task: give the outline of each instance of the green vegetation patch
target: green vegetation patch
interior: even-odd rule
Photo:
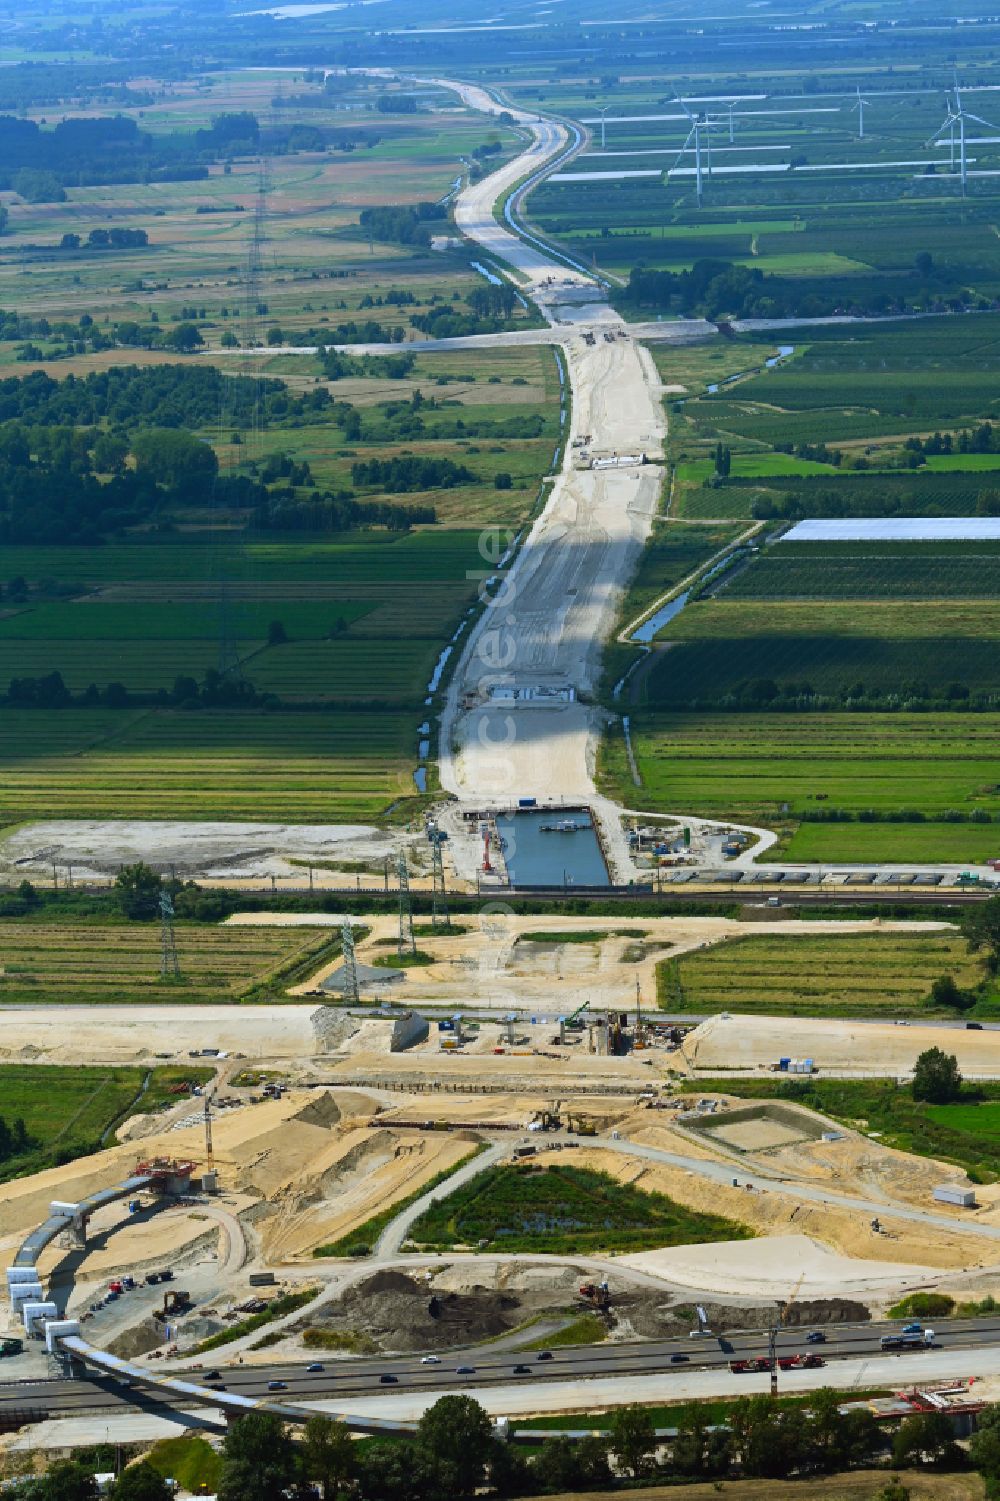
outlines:
[[[558,1330],[524,1344],[519,1348],[527,1351],[547,1349],[555,1347],[568,1347],[592,1344],[604,1341],[608,1335],[608,1327],[595,1313],[585,1313]]]
[[[145,1460],[165,1479],[173,1479],[184,1489],[193,1494],[216,1493],[221,1475],[222,1460],[218,1452],[199,1434],[188,1434],[159,1440],[145,1456]]]
[[[740,1081],[732,1092],[744,1100],[779,1099],[803,1105],[877,1137],[881,1145],[950,1162],[964,1169],[973,1182],[988,1182],[1000,1177],[1000,1142],[995,1123],[1000,1110],[1000,1083],[980,1083],[962,1086],[962,1100],[955,1107],[940,1107],[913,1100],[911,1090],[900,1087],[895,1080],[840,1080],[764,1078]],[[952,1120],[938,1113],[953,1108],[960,1113]],[[696,1087],[703,1091],[703,1082]]]
[[[0,1115],[10,1128],[23,1121],[26,1141],[10,1144],[0,1157],[0,1180],[28,1176],[100,1149],[112,1127],[132,1114],[154,1110],[177,1099],[169,1090],[182,1082],[202,1083],[212,1077],[212,1069],[166,1067],[151,1069],[122,1067],[108,1068],[53,1065],[0,1064]]]
[[[493,1168],[430,1207],[411,1228],[410,1239],[417,1247],[443,1249],[484,1244],[514,1252],[547,1252],[574,1254],[590,1251],[621,1251],[751,1237],[749,1228],[724,1218],[690,1211],[664,1195],[621,1184],[608,1174],[572,1167],[530,1167],[501,1166]]]
[[[193,1353],[201,1354],[226,1345],[253,1333],[260,1328],[298,1310],[312,1300],[319,1290],[315,1285],[308,1288],[281,1294],[268,1304],[267,1308],[234,1323],[225,1329],[199,1343]]]
[[[961,988],[969,988],[981,980],[981,964],[968,953],[966,942],[956,931],[937,932],[752,936],[719,944],[657,965],[659,1004],[668,1011],[715,1012],[721,1010],[774,1015],[859,1016],[955,1014],[945,1008],[934,1008],[929,997],[932,982],[946,972],[952,974]]]
[[[692,713],[655,715],[647,712],[633,716],[632,738],[642,782],[644,808],[668,812],[682,806],[705,816],[775,824],[826,805],[846,810],[883,812],[912,808],[933,817],[951,809],[1000,812],[1000,785],[997,775],[1000,716],[993,714],[753,714]],[[602,787],[623,802],[636,797],[620,733],[605,738],[599,765]],[[851,838],[851,825],[844,825],[845,842]]]

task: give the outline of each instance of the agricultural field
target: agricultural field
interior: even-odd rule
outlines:
[[[410,1229],[409,1239],[420,1248],[475,1247],[483,1243],[511,1252],[548,1252],[574,1254],[621,1251],[749,1237],[747,1228],[721,1217],[688,1210],[662,1194],[651,1193],[617,1182],[609,1175],[575,1167],[500,1167],[487,1171],[428,1209]]]
[[[377,821],[414,795],[415,715],[390,711],[275,713],[200,710],[193,712],[153,709],[130,711],[72,709],[54,711],[5,709],[0,719],[0,822],[11,823],[37,818],[118,818],[124,810],[133,818],[254,820],[265,810],[270,820],[306,823]]]
[[[747,568],[735,574],[724,588],[724,599],[805,600],[863,600],[869,602],[921,600],[929,603],[941,599],[994,599],[1000,596],[1000,543],[961,542],[940,544],[904,543],[803,544],[785,542],[768,548]]]
[[[955,932],[900,934],[751,937],[716,945],[657,966],[657,1002],[668,1012],[690,1012],[700,1016],[721,1011],[766,1015],[863,1017],[874,1020],[904,1016],[955,1015],[948,1008],[935,1008],[930,999],[931,984],[943,974],[951,974],[961,989],[969,989],[982,982],[983,963],[968,954],[966,941]]]
[[[0,1179],[29,1175],[56,1163],[66,1162],[98,1149],[112,1128],[137,1111],[148,1112],[174,1101],[169,1089],[181,1081],[200,1083],[212,1077],[211,1069],[159,1067],[153,1069],[21,1064],[0,1064],[0,1113],[9,1125],[22,1119],[30,1144],[26,1152],[0,1161]]]
[[[969,855],[995,843],[988,827],[937,822],[953,809],[965,816],[978,809],[996,819],[1000,811],[1000,790],[996,775],[1000,717],[994,714],[822,713],[797,714],[651,713],[632,713],[632,739],[641,780],[643,808],[673,812],[682,809],[710,817],[758,823],[791,831],[802,815],[834,808],[854,816],[871,809],[872,824],[838,823],[802,826],[804,840],[822,839],[829,861],[857,858],[856,835],[874,859],[876,846],[890,858],[896,836],[919,843],[924,859],[950,859],[964,834]],[[624,800],[637,798],[620,733],[613,732],[604,742],[599,763],[599,786]],[[906,808],[925,814],[928,822],[910,827],[882,821]],[[794,843],[787,849],[790,859],[798,854]]]
[[[160,974],[160,935],[158,923],[115,925],[61,923],[12,920],[4,923],[4,963],[0,981],[0,999],[5,1004],[114,1004],[240,1001],[253,998],[276,1001],[301,969],[309,970],[337,951],[337,941],[328,934],[305,930],[177,924],[177,948],[182,976],[162,978]]]

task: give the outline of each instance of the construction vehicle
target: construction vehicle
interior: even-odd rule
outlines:
[[[597,1135],[597,1126],[591,1117],[578,1112],[567,1112],[567,1130],[581,1136],[592,1137]]]
[[[164,1295],[162,1309],[153,1311],[153,1317],[160,1322],[165,1322],[171,1318],[187,1311],[192,1307],[192,1301],[188,1292],[180,1289],[169,1289]]]
[[[23,1342],[20,1338],[12,1337],[0,1339],[0,1358],[12,1357],[22,1354],[24,1347]]]
[[[599,1283],[585,1283],[579,1286],[580,1297],[595,1311],[604,1314],[610,1309],[611,1299],[607,1279]]]
[[[552,1106],[544,1108],[534,1113],[529,1124],[529,1129],[539,1129],[543,1131],[558,1130],[562,1129],[562,1119],[559,1113],[560,1101],[553,1101]]]
[[[592,331],[588,330],[583,333],[584,342],[589,346],[594,346],[596,341],[596,334]]]

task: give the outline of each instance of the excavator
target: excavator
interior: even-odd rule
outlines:
[[[567,1111],[566,1115],[568,1131],[584,1137],[592,1137],[597,1135],[597,1126],[592,1118],[582,1113],[574,1111]]]
[[[580,1296],[592,1310],[603,1316],[607,1316],[610,1310],[611,1300],[608,1282],[605,1278],[599,1283],[588,1282],[580,1285],[579,1292]]]
[[[561,1101],[555,1100],[550,1107],[542,1108],[533,1114],[529,1128],[539,1129],[543,1131],[558,1130],[562,1129],[562,1119],[559,1112]]]

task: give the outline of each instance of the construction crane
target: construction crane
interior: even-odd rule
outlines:
[[[778,1333],[784,1326],[788,1315],[797,1298],[804,1279],[804,1272],[799,1278],[790,1295],[779,1310],[777,1318],[768,1330],[768,1362],[770,1374],[770,1391],[772,1398],[778,1395],[778,1365],[776,1345]]]

